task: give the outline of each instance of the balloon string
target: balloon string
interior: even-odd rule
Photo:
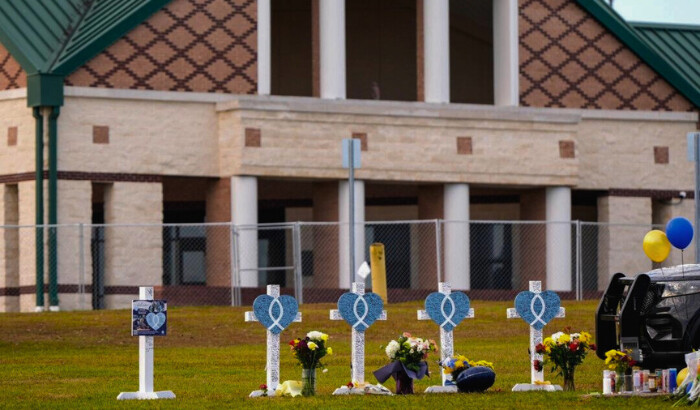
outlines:
[[[684,275],[684,249],[681,249],[681,263],[682,275],[683,283],[685,278]],[[689,316],[687,302],[685,305],[686,321],[687,321]]]

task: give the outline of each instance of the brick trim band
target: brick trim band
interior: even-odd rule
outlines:
[[[171,175],[143,174],[127,173],[112,173],[92,172],[70,171],[58,171],[58,180],[73,180],[103,182],[132,182],[155,183],[161,183],[165,177],[171,177]],[[20,173],[0,175],[0,183],[15,183],[35,180],[35,172]],[[215,177],[197,176],[192,176],[172,175],[172,177],[183,178],[213,178]],[[43,171],[43,177],[48,180],[48,171]]]
[[[613,188],[608,191],[608,196],[625,197],[648,197],[654,199],[665,199],[680,198],[680,193],[685,191],[685,199],[694,199],[694,191],[692,190],[683,191],[677,190],[673,190],[629,189]]]

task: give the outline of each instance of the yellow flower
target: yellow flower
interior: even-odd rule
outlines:
[[[327,341],[329,336],[326,334],[322,334],[321,338],[323,341]]]
[[[588,342],[591,338],[591,337],[590,333],[583,331],[580,334],[579,340],[582,342]]]
[[[567,334],[563,334],[559,337],[558,342],[558,344],[564,344],[569,342],[570,340],[570,336]]]
[[[546,337],[543,342],[543,345],[547,347],[550,347],[554,345],[553,339],[550,337]]]
[[[307,345],[309,349],[313,351],[314,349],[315,351],[318,346],[317,344],[313,342],[309,342]]]
[[[327,347],[327,349],[326,350],[328,355],[332,355],[333,353],[333,351],[331,347]]]

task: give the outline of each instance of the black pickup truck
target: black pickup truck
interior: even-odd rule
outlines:
[[[598,345],[597,356],[605,360],[605,352],[612,349],[632,349],[634,358],[642,368],[651,369],[660,368],[685,367],[684,354],[700,348],[700,265],[685,265],[657,269],[630,277],[622,273],[615,273],[599,303],[596,315],[596,337]]]

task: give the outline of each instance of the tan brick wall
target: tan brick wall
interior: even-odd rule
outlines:
[[[174,0],[143,23],[66,78],[65,85],[112,88],[251,94],[257,91],[257,2],[253,0]]]
[[[157,225],[148,227],[133,227],[117,226],[106,228],[105,237],[105,286],[158,286],[162,284],[162,246],[162,227]],[[163,220],[162,202],[163,194],[161,183],[140,183],[116,182],[105,188],[105,224],[160,224]],[[105,295],[106,308],[127,308],[135,295]]]
[[[600,109],[648,110],[661,111],[689,111],[693,109],[692,104],[625,46],[595,19],[572,0],[519,0],[520,64],[520,104],[525,106]]]
[[[59,169],[69,171],[113,172],[197,176],[215,176],[219,174],[217,154],[218,147],[216,115],[213,104],[197,103],[138,101],[129,100],[68,97],[59,119]],[[93,144],[92,139],[93,125],[110,126],[110,144]]]
[[[59,227],[57,232],[58,252],[58,284],[63,285],[77,285],[82,282],[85,286],[92,284],[91,241],[91,231],[89,227],[82,227],[82,233],[83,237],[82,250],[85,260],[81,270],[80,260],[81,244],[80,240],[81,234],[81,227],[74,224],[91,224],[92,208],[92,187],[90,181],[74,181],[58,180],[58,220],[60,225],[68,225]],[[59,293],[59,305],[62,310],[73,310],[91,307],[91,295],[87,294],[81,300],[81,295],[74,293]]]
[[[342,137],[360,128],[373,137],[368,150],[363,152],[362,168],[356,171],[356,178],[368,180],[407,180],[421,182],[462,182],[492,184],[527,184],[567,185],[575,183],[579,159],[561,159],[559,153],[559,139],[575,140],[575,124],[538,122],[505,122],[497,120],[463,120],[428,117],[402,117],[366,115],[349,115],[342,113],[277,112],[257,110],[220,113],[220,161],[222,174],[241,174],[283,177],[346,178],[347,172],[340,167]],[[244,147],[242,128],[261,128],[264,141],[263,147],[256,148]],[[457,154],[456,138],[465,134],[472,135],[473,154],[468,156]]]
[[[663,189],[690,190],[694,185],[693,170],[686,158],[686,133],[694,130],[694,124],[690,122],[650,121],[620,121],[585,119],[579,125],[577,144],[579,167],[579,177],[576,186],[580,189],[602,189],[622,187],[629,189]],[[656,164],[654,160],[654,148],[658,145],[669,146],[669,164]]]
[[[20,251],[19,256],[20,263],[19,286],[36,286],[36,251],[35,230],[31,228],[21,228],[19,232]],[[28,181],[18,183],[19,211],[19,224],[31,226],[35,224],[35,193],[36,185],[34,181]],[[31,292],[33,293],[20,295],[20,310],[24,312],[29,312],[34,311],[36,304],[35,292]],[[48,284],[47,277],[45,273],[44,283]],[[48,305],[48,295],[45,295],[45,300]]]
[[[19,285],[19,229],[12,227],[0,228],[0,269],[0,288],[17,288]],[[18,193],[18,189],[17,185],[0,184],[0,225],[10,226],[19,224]],[[0,312],[14,312],[19,311],[19,296],[9,296],[0,296]]]
[[[652,198],[606,196],[598,198],[598,222],[610,223],[610,226],[603,226],[599,228],[598,237],[598,290],[604,290],[607,286],[610,278],[616,271],[631,275],[647,271],[652,268],[652,263],[644,253],[642,245],[644,236],[651,228],[643,226],[627,226],[623,224],[646,224],[650,227],[652,220]]]
[[[0,175],[28,172],[33,172],[35,168],[35,122],[32,116],[32,109],[27,107],[26,99],[8,99],[4,100],[0,100],[0,135],[4,135],[0,140]],[[10,127],[17,127],[17,144],[13,146],[7,146],[7,140],[4,136]]]

